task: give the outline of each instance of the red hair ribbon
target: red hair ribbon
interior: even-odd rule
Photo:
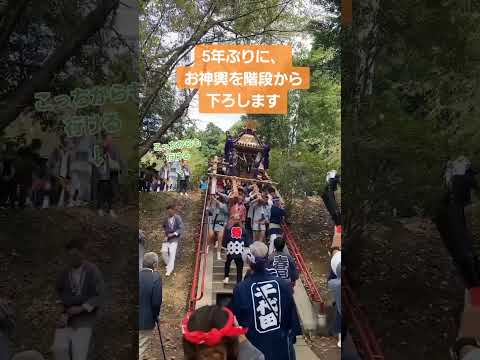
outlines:
[[[199,331],[188,331],[188,323],[192,314],[193,313],[188,313],[182,322],[182,333],[184,338],[189,342],[198,345],[203,344],[209,347],[215,346],[219,344],[224,337],[230,337],[247,334],[248,329],[240,327],[234,326],[234,316],[232,312],[227,308],[222,308],[227,312],[228,316],[227,321],[225,325],[222,329],[218,329],[214,328],[207,332]]]
[[[342,225],[337,225],[335,228],[335,232],[338,233],[340,233],[341,235],[342,231]]]

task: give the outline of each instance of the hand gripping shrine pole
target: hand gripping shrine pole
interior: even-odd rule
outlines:
[[[216,194],[217,180],[216,173],[217,175],[218,158],[219,157],[215,156],[213,162],[211,174],[211,181],[210,194]]]

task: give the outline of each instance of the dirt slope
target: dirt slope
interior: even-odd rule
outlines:
[[[33,349],[40,351],[48,360],[52,358],[49,352],[53,339],[57,315],[56,299],[54,287],[57,276],[64,267],[65,257],[65,244],[73,235],[80,234],[87,244],[86,254],[89,260],[98,265],[105,279],[107,290],[107,297],[102,317],[96,332],[95,341],[102,350],[96,353],[96,359],[131,359],[138,351],[136,328],[130,326],[136,323],[136,315],[138,272],[136,229],[123,224],[134,224],[137,216],[134,210],[122,215],[116,222],[106,217],[101,218],[89,209],[73,209],[64,209],[0,211],[0,274],[0,295],[16,302],[17,326],[14,342],[14,351]]]
[[[186,235],[183,243],[179,243],[174,272],[169,278],[164,277],[165,271],[163,265],[159,270],[162,275],[163,285],[163,302],[161,312],[161,329],[168,359],[182,360],[183,355],[180,324],[186,312],[191,286],[195,256],[194,252],[195,248],[194,244],[198,236],[198,229],[201,219],[201,213],[203,204],[199,193],[192,193],[189,199],[174,193],[140,193],[140,228],[145,232],[147,240],[146,251],[154,251],[160,255],[161,246],[164,235],[161,227],[165,214],[165,207],[171,203],[177,203],[186,228]],[[158,334],[155,330],[152,335],[152,342],[153,346],[143,359],[164,359],[160,349]]]
[[[291,229],[295,235],[302,253],[303,257],[311,271],[313,278],[323,297],[327,299],[327,279],[329,272],[329,264],[330,260],[327,249],[330,245],[333,234],[333,225],[321,198],[317,197],[309,197],[305,199],[296,201],[288,218]],[[340,360],[340,351],[337,347],[335,338],[315,336],[315,337],[305,339],[312,349],[321,360]]]

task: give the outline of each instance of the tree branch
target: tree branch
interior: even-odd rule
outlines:
[[[155,79],[155,83],[157,84],[146,100],[140,108],[140,118],[139,116],[140,124],[148,113],[158,94],[161,89],[165,84],[174,68],[197,44],[202,43],[208,44],[214,41],[201,41],[204,35],[208,33],[209,30],[216,26],[225,26],[223,23],[240,19],[255,13],[261,10],[265,10],[277,7],[280,5],[278,4],[256,8],[242,14],[216,20],[212,22],[210,21],[216,9],[214,5],[212,4],[203,18],[200,23],[196,26],[195,30],[189,39],[181,46],[176,49],[169,58],[157,71],[159,75],[158,79]],[[277,20],[288,4],[292,2],[292,0],[288,0],[282,3],[282,7],[279,13],[273,18]],[[264,34],[263,32],[258,34],[252,34],[237,38],[240,39],[246,39]],[[272,20],[266,27],[272,24]]]
[[[189,40],[174,52],[170,57],[165,64],[162,65],[158,71],[160,75],[158,79],[156,79],[157,86],[153,90],[153,91],[147,98],[140,110],[140,121],[141,123],[148,113],[159,92],[165,84],[171,72],[177,63],[186,56],[189,52],[202,38],[211,28],[212,26],[208,24],[210,19],[213,15],[215,8],[211,6],[205,18],[202,19],[201,23],[205,22],[205,26],[197,26],[196,30],[192,35]]]
[[[35,92],[48,88],[50,82],[55,73],[61,69],[64,65],[84,44],[88,39],[103,27],[108,17],[119,5],[119,0],[102,0],[97,6],[81,23],[77,28],[72,31],[70,38],[66,38],[64,41],[45,62],[42,68],[33,74],[30,79],[22,83],[16,91],[5,99],[0,111],[0,131],[5,129],[11,123],[16,119],[26,105],[32,98]]]
[[[194,89],[190,93],[185,100],[175,111],[169,119],[164,122],[159,130],[152,136],[142,144],[140,146],[140,157],[144,156],[152,147],[154,143],[160,141],[163,136],[176,121],[182,117],[189,106],[191,101],[198,91],[198,89]]]

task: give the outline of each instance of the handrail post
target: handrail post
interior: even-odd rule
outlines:
[[[202,252],[203,229],[205,220],[206,208],[208,196],[208,192],[209,188],[208,187],[205,195],[200,226],[196,253],[196,257],[192,282],[192,286],[190,294],[189,309],[190,312],[195,310],[196,303],[197,299],[197,290],[199,277],[200,265],[201,258]]]

